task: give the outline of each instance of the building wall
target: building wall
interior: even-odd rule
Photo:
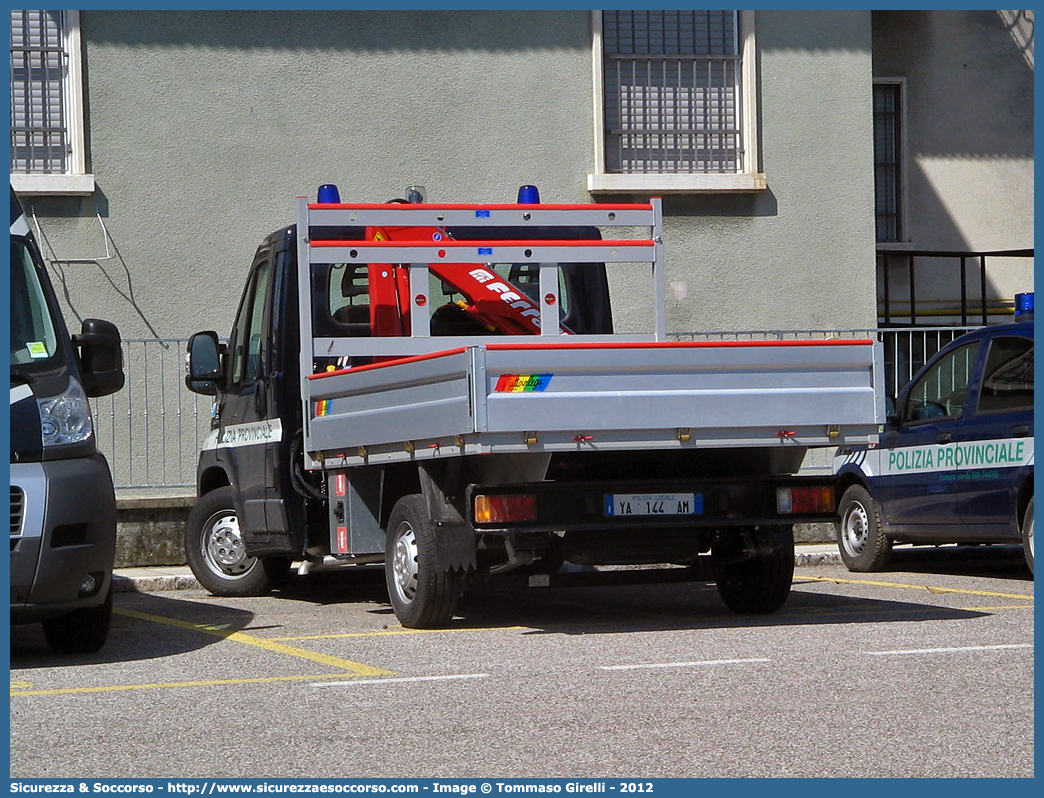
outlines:
[[[93,258],[106,252],[98,212],[115,246],[114,257],[90,263],[56,264],[53,270],[71,322],[88,315],[112,318],[126,337],[183,337],[198,329],[229,329],[252,252],[264,234],[292,220],[295,198],[328,181],[339,184],[344,201],[382,201],[400,195],[407,184],[424,184],[430,201],[513,201],[519,184],[537,183],[545,201],[586,202],[585,175],[594,170],[591,19],[588,11],[498,12],[85,12],[81,12],[87,94],[89,169],[97,179],[96,196],[80,199],[29,198],[58,259]],[[758,194],[673,196],[665,198],[669,331],[872,327],[875,322],[871,104],[871,28],[869,12],[758,12],[761,158],[769,189]],[[648,329],[651,316],[640,300],[649,295],[639,274],[613,274],[618,328]]]
[[[1034,244],[1033,36],[1026,37],[1026,24],[1032,25],[1032,12],[964,11],[877,11],[873,13],[874,78],[904,78],[906,83],[906,246],[913,249],[975,252],[1032,248]],[[991,259],[988,266],[988,296],[1011,298],[1015,292],[1033,290],[1032,259],[1011,260]],[[917,294],[942,301],[960,296],[955,262],[925,261],[917,275]],[[893,296],[903,296],[909,282],[902,267],[893,270]],[[972,296],[978,297],[978,272],[970,272]]]

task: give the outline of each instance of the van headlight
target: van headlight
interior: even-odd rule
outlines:
[[[43,446],[48,447],[77,443],[89,440],[93,434],[93,426],[91,412],[87,397],[78,381],[71,377],[67,389],[60,395],[38,400]]]

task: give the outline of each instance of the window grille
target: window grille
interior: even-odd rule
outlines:
[[[604,11],[602,25],[606,171],[612,173],[737,173],[743,170],[743,148],[740,113],[740,62],[736,11]]]
[[[901,217],[901,83],[875,83],[873,87],[875,172],[876,240],[880,242],[898,242],[902,240]]]
[[[33,11],[11,10],[10,69],[11,127],[10,165],[12,173],[66,173],[70,171],[70,143],[66,106],[66,82],[68,63],[64,42],[65,11]]]

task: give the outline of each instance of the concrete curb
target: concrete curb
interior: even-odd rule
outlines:
[[[147,593],[189,590],[201,590],[202,588],[187,566],[174,566],[170,567],[136,568],[121,569],[113,574],[113,591],[117,593]],[[842,564],[841,558],[836,549],[831,551],[819,546],[809,547],[809,551],[798,550],[795,555],[795,567],[807,567]]]
[[[124,575],[113,573],[113,593],[148,593],[172,591],[202,589],[200,583],[191,575],[176,574],[162,575]]]
[[[842,559],[836,548],[832,551],[821,551],[797,552],[795,556],[795,567],[804,567],[828,565],[842,565]]]

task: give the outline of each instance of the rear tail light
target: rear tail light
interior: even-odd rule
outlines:
[[[536,496],[531,494],[513,494],[509,495],[478,495],[474,497],[474,523],[481,524],[517,523],[537,520]]]
[[[819,513],[833,513],[836,507],[834,489],[830,486],[815,486],[811,487],[790,487],[777,489],[777,510],[780,515]]]

